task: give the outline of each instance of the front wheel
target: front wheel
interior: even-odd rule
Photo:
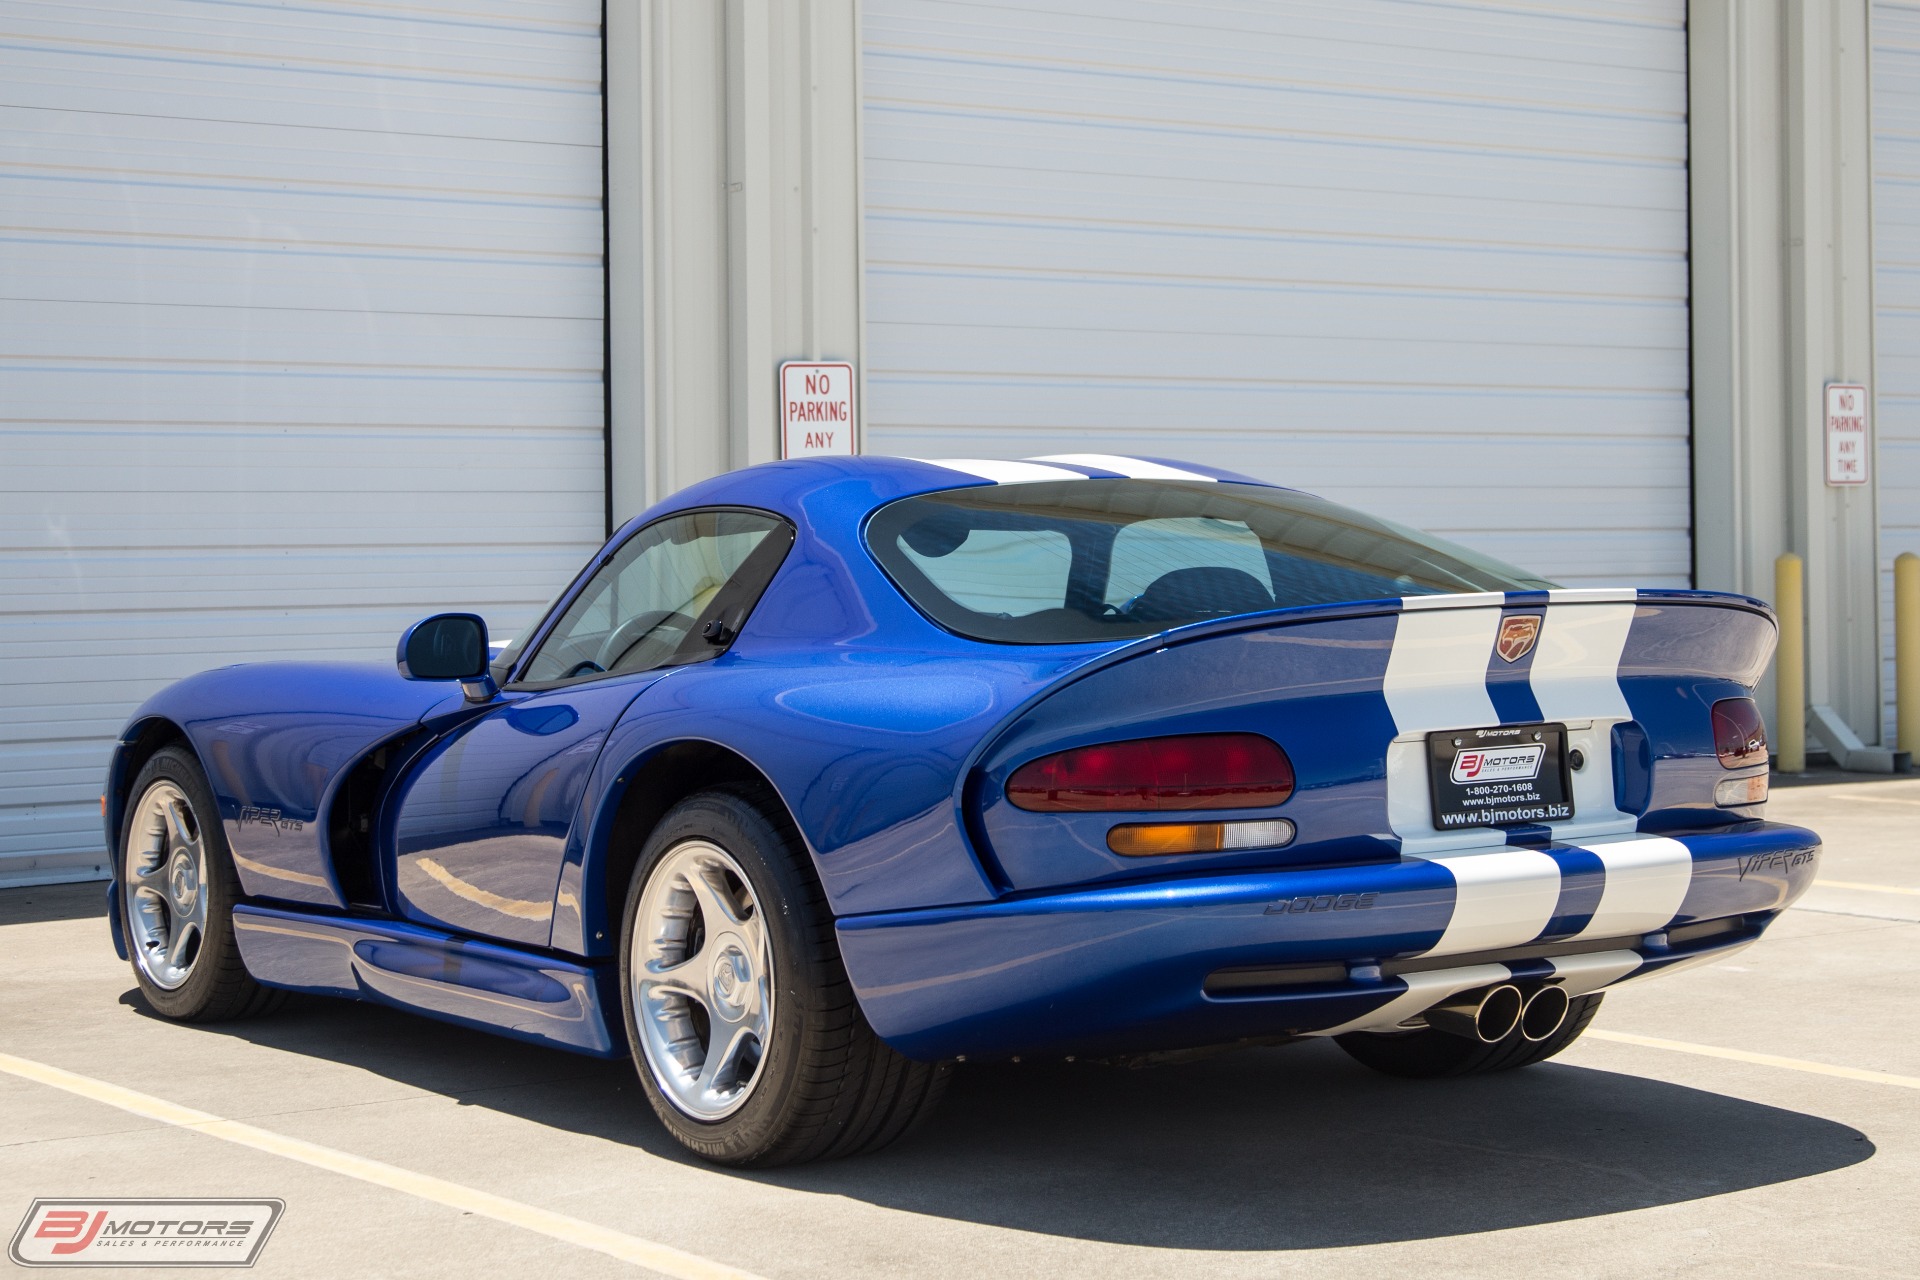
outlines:
[[[907,1134],[930,1113],[945,1088],[947,1067],[905,1060],[877,1038],[858,1007],[839,957],[831,917],[804,848],[776,819],[778,799],[758,789],[702,792],[679,804],[661,821],[642,852],[627,895],[620,952],[622,1001],[630,1047],[650,1105],[677,1141],[703,1158],[730,1165],[764,1167],[874,1150]]]
[[[195,757],[182,746],[168,746],[155,753],[136,776],[121,833],[120,900],[125,936],[137,983],[149,1006],[168,1018],[190,1021],[213,1021],[258,1015],[280,1006],[286,993],[261,986],[245,969],[234,934],[231,912],[240,892],[215,800]]]

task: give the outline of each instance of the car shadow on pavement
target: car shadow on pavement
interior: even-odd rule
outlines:
[[[1287,1250],[1436,1238],[1650,1208],[1813,1176],[1868,1160],[1876,1149],[1862,1132],[1820,1117],[1627,1074],[1554,1063],[1492,1077],[1411,1083],[1372,1074],[1324,1042],[1139,1070],[1090,1063],[977,1067],[961,1070],[942,1108],[921,1132],[892,1150],[850,1160],[734,1176],[920,1214],[1095,1241],[1180,1249]],[[653,1119],[628,1063],[590,1060],[361,1004],[297,997],[277,1016],[204,1028],[282,1050],[324,1058],[535,1123],[625,1144],[657,1157],[692,1164]],[[121,1002],[147,1013],[136,991]]]
[[[106,927],[106,881],[97,880],[74,883],[0,890],[0,926],[94,918],[101,918],[103,934]]]

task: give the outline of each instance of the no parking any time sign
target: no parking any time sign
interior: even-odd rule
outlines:
[[[854,380],[852,364],[843,362],[793,362],[784,362],[779,369],[783,458],[830,455],[851,456],[855,453]]]
[[[1870,444],[1866,387],[1856,384],[1831,383],[1825,389],[1826,484],[1830,486],[1865,485],[1869,479]]]

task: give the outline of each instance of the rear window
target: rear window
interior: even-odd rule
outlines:
[[[867,541],[878,562],[909,599],[941,625],[970,638],[1015,643],[1062,643],[1134,638],[1191,622],[1262,610],[1426,594],[1541,589],[1554,585],[1484,555],[1310,495],[1277,488],[1227,483],[1091,479],[955,489],[896,501],[876,511],[868,526]]]

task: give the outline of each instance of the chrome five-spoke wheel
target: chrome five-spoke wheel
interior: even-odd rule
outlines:
[[[170,781],[156,781],[140,796],[131,819],[125,855],[125,883],[128,900],[129,944],[136,964],[151,983],[167,991],[176,990],[188,981],[206,937],[208,922],[207,854],[198,822],[184,792]]]
[[[741,1107],[753,1092],[772,1033],[775,994],[771,942],[759,904],[741,864],[714,843],[693,839],[669,848],[648,877],[633,929],[629,962],[632,1007],[646,1063],[659,1089],[689,1118],[705,1122],[720,1121]]]

